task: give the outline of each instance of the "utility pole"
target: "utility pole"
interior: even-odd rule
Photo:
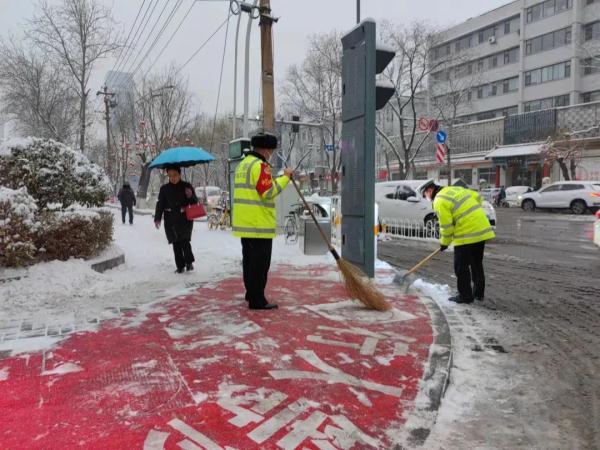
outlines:
[[[272,31],[272,24],[277,21],[271,15],[270,0],[260,0],[260,16],[261,38],[261,59],[262,81],[263,119],[263,127],[266,131],[275,132],[275,112],[274,89],[273,56]]]
[[[110,178],[112,174],[112,156],[110,140],[110,108],[116,106],[116,102],[111,101],[111,97],[113,97],[117,94],[108,92],[107,86],[105,85],[102,91],[98,91],[96,95],[104,95],[105,110],[106,132],[106,143],[107,147],[106,154],[106,170],[109,177]]]
[[[361,0],[356,0],[356,6],[357,16],[356,23],[359,24],[360,22],[360,16],[361,16],[360,12]]]

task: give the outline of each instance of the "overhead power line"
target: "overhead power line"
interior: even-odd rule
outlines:
[[[159,0],[150,0],[150,2],[142,20],[139,24],[133,39],[132,43],[128,49],[127,54],[122,63],[120,71],[124,71],[134,50],[137,45],[147,26],[155,10],[158,5]],[[140,34],[140,28],[142,29]],[[150,12],[150,7],[152,9]],[[150,13],[148,16],[148,11]]]
[[[176,73],[177,74],[181,72],[192,60],[206,45],[218,32],[226,23],[228,23],[231,17],[231,15],[229,12],[228,16],[217,28],[201,45],[188,59],[182,66],[180,66]]]
[[[140,15],[146,1],[147,0],[143,0],[141,5],[138,11],[134,21],[130,29],[122,49],[111,70],[114,74],[115,69],[120,62],[123,55],[127,48],[127,45]],[[111,74],[111,76],[115,76],[113,75]]]
[[[128,72],[132,72],[132,69],[137,66],[137,62],[139,57],[150,40],[155,30],[157,30],[159,23],[169,4],[169,0],[165,0],[164,6],[162,8],[157,18],[150,29],[141,46],[138,50],[136,54],[129,67]]]
[[[152,63],[150,65],[143,75],[143,77],[146,77],[152,68],[159,60],[162,55],[166,49],[170,44],[175,36],[179,31],[182,25],[185,21],[189,15],[194,6],[195,6],[196,2],[194,1],[189,8],[177,26],[175,30],[171,35],[169,39],[163,47]]]
[[[154,48],[173,19],[183,2],[183,0],[177,0],[177,1],[163,25],[150,46],[133,71],[131,75],[135,75],[149,55]]]

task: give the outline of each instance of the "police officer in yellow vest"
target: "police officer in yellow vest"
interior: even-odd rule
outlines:
[[[450,244],[454,243],[454,268],[457,279],[458,295],[448,300],[458,303],[471,303],[475,300],[484,301],[485,279],[483,264],[485,241],[494,238],[495,234],[482,206],[483,199],[480,194],[472,190],[456,186],[442,187],[430,180],[420,188],[424,197],[433,202],[433,208],[439,218],[440,234],[440,246],[442,251],[446,250]]]
[[[276,233],[276,222],[275,197],[284,190],[293,174],[293,170],[288,168],[284,169],[284,175],[273,179],[271,172],[271,166],[268,162],[277,147],[277,137],[268,133],[258,133],[251,138],[251,143],[253,150],[246,155],[237,168],[235,174],[233,204],[233,235],[241,238],[243,259],[243,276],[246,292],[245,297],[250,309],[262,310],[275,309],[277,305],[268,302],[264,294],[271,259],[272,241]]]

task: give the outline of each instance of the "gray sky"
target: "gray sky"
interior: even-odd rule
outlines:
[[[276,90],[289,65],[301,62],[305,54],[307,38],[310,34],[326,32],[334,29],[345,31],[355,26],[356,12],[356,0],[271,0],[273,15],[281,18],[274,26],[274,50]],[[425,20],[437,27],[447,27],[507,3],[509,0],[362,0],[361,11],[362,18],[371,17],[378,21],[387,20],[397,23],[406,23]],[[160,70],[172,63],[178,67],[186,61],[226,18],[229,5],[227,1],[201,0],[196,2],[185,22],[158,62],[150,70]],[[197,107],[213,115],[216,104],[221,61],[225,38],[224,26],[185,68],[182,72],[188,79]],[[0,36],[22,33],[22,23],[32,16],[35,9],[36,0],[0,0]],[[219,112],[230,112],[233,108],[233,70],[235,29],[237,17],[230,20]],[[119,27],[127,34],[133,23],[143,0],[98,0],[110,7]],[[252,33],[250,76],[250,111],[256,110],[259,104],[260,57],[259,52],[260,36],[258,26],[254,25]],[[194,0],[184,0],[183,4],[137,75],[145,72]],[[243,53],[246,22],[244,17],[240,31],[239,61],[238,114],[242,109]],[[112,69],[115,59],[111,58],[98,64],[90,88],[94,93],[102,84],[106,71]],[[170,2],[160,24],[174,5],[176,0],[160,0],[150,24],[156,19],[165,2]],[[48,0],[53,4],[59,0]],[[149,33],[149,26],[143,35]]]

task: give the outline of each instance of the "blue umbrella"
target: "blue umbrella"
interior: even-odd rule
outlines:
[[[150,169],[157,168],[167,168],[171,166],[186,167],[209,162],[215,160],[215,157],[204,149],[195,147],[178,147],[165,150],[158,155],[151,163],[149,167]]]

